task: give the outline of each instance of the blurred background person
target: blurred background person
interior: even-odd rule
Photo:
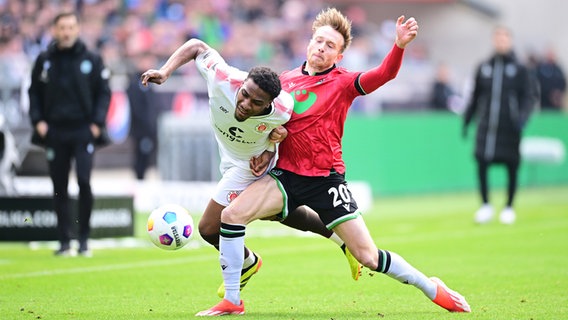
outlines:
[[[542,60],[538,61],[536,67],[536,72],[540,86],[541,94],[541,98],[540,102],[542,110],[554,110],[559,111],[563,109],[566,86],[566,79],[562,69],[558,63],[556,54],[553,48],[549,47],[546,51]]]
[[[513,204],[518,182],[517,178],[520,161],[520,153],[519,148],[522,131],[528,119],[536,100],[535,92],[530,79],[529,69],[518,61],[514,53],[511,31],[505,27],[499,26],[493,31],[493,39],[494,53],[490,58],[479,65],[476,72],[474,90],[464,116],[463,134],[467,135],[467,127],[477,114],[477,130],[475,148],[475,158],[477,162],[479,189],[482,201],[482,206],[475,214],[474,221],[481,224],[489,222],[493,217],[493,208],[489,202],[488,177],[488,167],[493,164],[502,164],[506,166],[508,177],[507,200],[505,208],[500,213],[500,222],[506,224],[515,223],[516,215],[513,209]]]
[[[430,108],[437,111],[451,111],[459,114],[463,114],[464,104],[463,99],[454,88],[451,83],[451,72],[449,66],[445,63],[440,63],[437,67],[430,98]]]
[[[90,219],[94,201],[90,183],[93,164],[96,140],[100,137],[107,116],[111,93],[108,81],[111,73],[105,67],[101,57],[88,49],[83,41],[79,39],[80,29],[78,16],[71,12],[63,12],[54,18],[52,27],[53,39],[48,48],[37,57],[32,70],[29,92],[30,105],[29,110],[30,119],[34,129],[35,142],[44,146],[51,180],[53,185],[54,206],[57,216],[57,229],[60,247],[54,254],[58,256],[71,256],[75,254],[70,245],[73,224],[69,206],[68,183],[73,159],[79,187],[78,229],[79,254],[85,256],[92,255],[87,244],[90,233]]]
[[[130,108],[131,121],[130,134],[134,148],[132,167],[136,177],[139,180],[143,180],[149,167],[155,164],[156,160],[157,136],[158,117],[163,108],[162,108],[159,94],[155,91],[154,86],[145,86],[141,84],[139,80],[142,73],[157,64],[156,57],[150,53],[142,53],[132,60],[135,64],[135,68],[130,77],[130,81],[126,91],[127,92]]]

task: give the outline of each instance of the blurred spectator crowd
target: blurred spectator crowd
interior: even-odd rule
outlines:
[[[72,10],[80,13],[82,28],[81,37],[89,47],[100,52],[113,75],[112,89],[121,90],[126,88],[133,75],[145,69],[159,67],[176,48],[189,38],[197,37],[219,50],[229,63],[245,71],[255,65],[268,65],[278,72],[301,65],[305,58],[305,48],[311,35],[311,24],[315,15],[326,6],[319,1],[285,0],[183,0],[0,0],[0,80],[3,93],[0,101],[7,101],[22,94],[21,87],[25,86],[31,65],[38,54],[50,41],[50,27],[53,17],[62,10]],[[394,21],[385,21],[379,26],[368,21],[365,11],[357,6],[341,8],[352,21],[354,40],[341,65],[354,70],[361,70],[378,64],[393,45]],[[420,45],[416,45],[416,55],[407,54],[407,59],[422,60]],[[182,68],[179,72],[188,77],[196,75],[194,68]],[[188,90],[182,86],[177,90]]]
[[[254,65],[267,65],[279,72],[299,65],[305,60],[305,47],[311,35],[311,24],[316,14],[327,5],[318,0],[311,1],[293,0],[48,0],[0,0],[0,99],[2,110],[8,120],[18,118],[17,113],[26,113],[25,93],[31,65],[38,54],[50,42],[50,27],[53,17],[62,10],[73,10],[79,12],[82,20],[82,38],[89,47],[100,52],[113,75],[112,90],[126,90],[129,82],[145,69],[159,67],[176,48],[189,38],[197,37],[219,50],[229,63],[245,71]],[[379,93],[379,97],[356,100],[354,110],[372,112],[377,107],[385,109],[389,102],[394,106],[414,103],[415,109],[424,109],[430,107],[430,95],[437,62],[429,60],[427,46],[418,40],[407,51],[405,58],[405,67],[412,76],[406,77]],[[352,20],[354,40],[340,64],[352,70],[363,70],[379,63],[392,46],[394,33],[394,21],[369,21],[366,10],[354,5],[339,8]],[[198,75],[194,68],[181,68],[179,76],[190,77]],[[178,91],[192,89],[190,80],[174,89]],[[564,89],[554,93],[554,101],[561,99]],[[558,70],[549,68],[543,72],[558,74]]]

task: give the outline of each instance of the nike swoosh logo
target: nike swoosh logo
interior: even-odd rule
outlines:
[[[294,101],[294,112],[297,114],[301,114],[307,111],[311,107],[313,106],[317,99],[317,95],[312,92],[307,93],[306,89],[299,91],[295,91],[291,93],[292,97]]]

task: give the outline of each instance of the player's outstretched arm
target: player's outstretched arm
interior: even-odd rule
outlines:
[[[141,75],[141,83],[146,86],[150,82],[158,84],[162,84],[168,79],[173,72],[183,65],[193,60],[201,53],[209,49],[208,45],[202,41],[194,38],[187,41],[181,46],[171,55],[163,66],[158,70],[152,69],[148,70]]]
[[[411,41],[415,39],[418,33],[419,26],[417,22],[413,16],[404,22],[405,16],[401,15],[397,20],[396,25],[396,38],[395,43],[399,48],[404,49]]]
[[[401,15],[396,22],[396,39],[392,49],[380,65],[362,74],[359,82],[362,90],[367,93],[371,93],[372,92],[387,82],[395,78],[399,70],[402,63],[403,49],[417,36],[418,30],[418,24],[414,18],[412,17],[405,21],[405,16]]]

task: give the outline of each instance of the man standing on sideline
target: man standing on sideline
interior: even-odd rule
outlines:
[[[61,256],[71,256],[75,254],[70,245],[73,230],[69,206],[68,184],[71,165],[74,158],[79,190],[78,227],[79,255],[91,256],[88,244],[90,232],[90,218],[94,200],[90,183],[96,142],[101,136],[101,130],[104,126],[111,95],[108,82],[110,74],[99,55],[87,49],[85,43],[79,39],[80,28],[77,13],[65,12],[56,16],[53,21],[53,40],[45,51],[40,54],[34,63],[29,91],[30,103],[29,113],[34,130],[35,142],[44,145],[50,175],[53,185],[54,205],[58,220],[57,228],[60,246],[54,255]]]
[[[348,111],[356,97],[371,93],[396,76],[401,65],[404,49],[418,34],[418,24],[414,18],[398,17],[396,24],[396,39],[391,50],[380,65],[365,72],[351,72],[337,65],[352,40],[351,22],[336,9],[332,8],[320,12],[311,26],[313,33],[306,50],[307,60],[303,65],[281,75],[282,89],[290,92],[294,100],[294,110],[287,125],[288,136],[279,146],[280,155],[276,167],[266,176],[251,184],[221,213],[220,262],[226,291],[223,300],[210,309],[199,312],[196,316],[216,316],[230,314],[244,314],[245,310],[239,289],[239,277],[243,262],[243,251],[246,227],[252,221],[280,213],[284,216],[298,207],[305,205],[315,210],[326,226],[340,237],[353,255],[360,263],[374,272],[383,273],[405,284],[410,284],[417,288],[436,304],[450,312],[470,312],[470,308],[463,296],[447,287],[440,279],[427,277],[395,252],[377,248],[345,180],[345,164],[342,158],[342,140],[344,125]]]
[[[538,91],[536,81],[532,81],[528,68],[518,61],[512,49],[512,36],[510,30],[499,25],[494,31],[493,38],[494,54],[478,66],[475,79],[474,90],[464,116],[463,136],[467,135],[467,127],[477,114],[477,129],[475,149],[475,155],[482,206],[476,212],[474,218],[475,222],[480,224],[487,223],[493,218],[494,210],[489,202],[488,169],[491,164],[503,164],[507,169],[508,179],[507,200],[505,208],[500,213],[500,222],[504,224],[513,224],[516,219],[513,203],[518,183],[517,178],[520,161],[520,143],[522,131],[538,98]]]
[[[566,78],[563,71],[558,62],[556,53],[552,47],[546,49],[543,59],[536,64],[536,71],[541,90],[540,105],[542,110],[561,111],[563,110],[566,90]]]

